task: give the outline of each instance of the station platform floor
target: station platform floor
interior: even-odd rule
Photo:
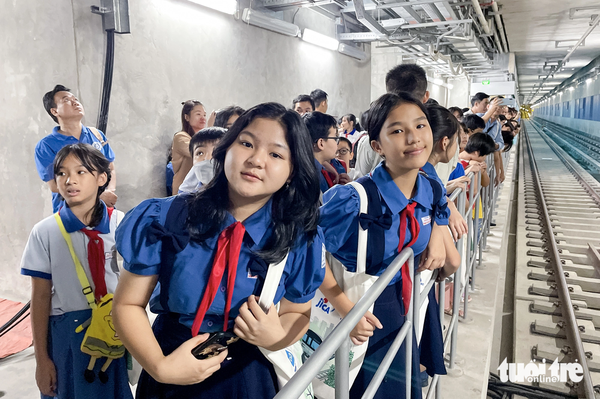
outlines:
[[[483,257],[482,266],[477,268],[475,274],[475,290],[469,293],[472,299],[468,305],[467,322],[459,322],[456,363],[454,369],[448,369],[448,374],[440,379],[441,387],[441,399],[452,399],[459,397],[463,399],[477,399],[486,397],[489,372],[496,372],[506,353],[512,352],[512,347],[506,347],[506,342],[512,342],[511,298],[505,299],[505,284],[512,282],[506,280],[506,270],[507,258],[511,258],[507,251],[508,245],[515,233],[510,231],[511,210],[514,200],[516,145],[505,168],[506,181],[501,185],[497,199],[494,220],[497,226],[491,227]],[[0,399],[27,399],[39,398],[39,393],[35,381],[35,361],[33,348],[31,347],[21,352],[0,360]],[[445,326],[450,322],[450,316],[445,316]],[[424,399],[428,388],[423,388]]]

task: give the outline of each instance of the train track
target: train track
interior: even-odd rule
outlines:
[[[557,144],[570,155],[576,159],[578,163],[586,168],[586,170],[594,174],[598,177],[600,174],[600,139],[596,136],[565,127],[542,119],[537,118],[532,121],[536,129],[541,130],[553,140]]]
[[[600,257],[600,184],[552,139],[561,135],[547,125],[544,129],[539,123],[525,122],[525,133],[521,139],[519,166],[519,193],[516,264],[515,269],[514,350],[513,363],[545,362],[549,365],[556,360],[560,363],[580,363],[584,379],[578,383],[562,376],[559,381],[538,381],[531,384],[588,399],[600,397]]]

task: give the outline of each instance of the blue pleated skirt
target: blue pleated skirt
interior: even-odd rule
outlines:
[[[355,399],[361,398],[395,338],[406,320],[402,297],[402,279],[396,283],[387,287],[375,303],[373,313],[380,320],[384,327],[380,330],[376,329],[369,341],[364,363],[351,389],[350,398]],[[411,398],[418,399],[422,398],[420,371],[420,364],[424,364],[429,375],[446,373],[443,358],[443,342],[439,316],[438,306],[433,289],[429,295],[429,303],[420,348],[414,340],[412,346]],[[387,399],[391,398],[400,399],[405,398],[406,354],[406,343],[403,343],[376,394],[375,399]]]
[[[158,383],[145,370],[141,374],[137,389],[136,398],[141,399],[169,399],[173,398],[200,399],[271,399],[277,394],[277,381],[275,372],[272,365],[262,354],[257,347],[240,340],[228,348],[228,356],[232,358],[230,362],[201,383],[185,386]],[[184,342],[192,337],[191,330],[185,326],[179,323],[179,315],[174,314],[158,315],[153,326],[153,330],[159,344],[166,356],[172,352]]]
[[[97,376],[106,360],[102,358],[97,360],[94,369],[95,379],[91,384],[84,379],[84,372],[87,368],[90,360],[90,356],[81,352],[80,348],[85,332],[76,333],[75,329],[91,317],[91,309],[71,312],[56,316],[49,316],[49,354],[55,365],[57,373],[57,395],[54,399],[110,399],[114,398],[129,399],[133,398],[128,380],[126,358],[114,359],[106,371],[108,378],[108,382],[102,383]],[[50,399],[52,398],[41,394],[42,399]]]
[[[429,301],[424,323],[423,332],[419,348],[420,350],[420,363],[426,367],[427,374],[433,377],[435,374],[442,375],[447,374],[444,361],[443,344],[443,335],[439,315],[439,306],[435,294],[435,286],[428,294]]]

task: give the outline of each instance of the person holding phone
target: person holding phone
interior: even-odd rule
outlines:
[[[263,356],[258,346],[272,351],[284,348],[299,340],[309,327],[311,300],[325,275],[324,239],[318,224],[319,186],[310,136],[299,115],[279,104],[268,103],[258,105],[242,114],[227,132],[214,150],[215,177],[199,192],[162,199],[146,200],[127,214],[117,231],[117,247],[126,262],[114,300],[114,323],[123,343],[144,368],[137,389],[137,398],[211,398],[261,399],[274,397],[278,388],[273,365]],[[269,266],[285,259],[288,255],[273,303],[279,303],[279,312],[273,304],[265,313],[254,295],[260,295]],[[241,338],[236,343],[224,342],[229,347],[214,357],[212,348],[201,360],[192,353],[212,332],[227,331]],[[152,311],[160,313],[151,330],[145,310],[150,299]],[[221,368],[221,363],[227,356],[233,358],[226,367]],[[158,282],[161,288],[152,296]]]

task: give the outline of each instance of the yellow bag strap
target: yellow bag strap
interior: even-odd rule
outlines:
[[[82,287],[82,292],[85,296],[89,305],[93,310],[97,307],[93,291],[83,267],[75,252],[70,235],[67,232],[61,219],[58,212],[54,214],[54,216],[57,222],[59,228],[69,248],[70,253],[74,262],[77,275],[79,280]]]

